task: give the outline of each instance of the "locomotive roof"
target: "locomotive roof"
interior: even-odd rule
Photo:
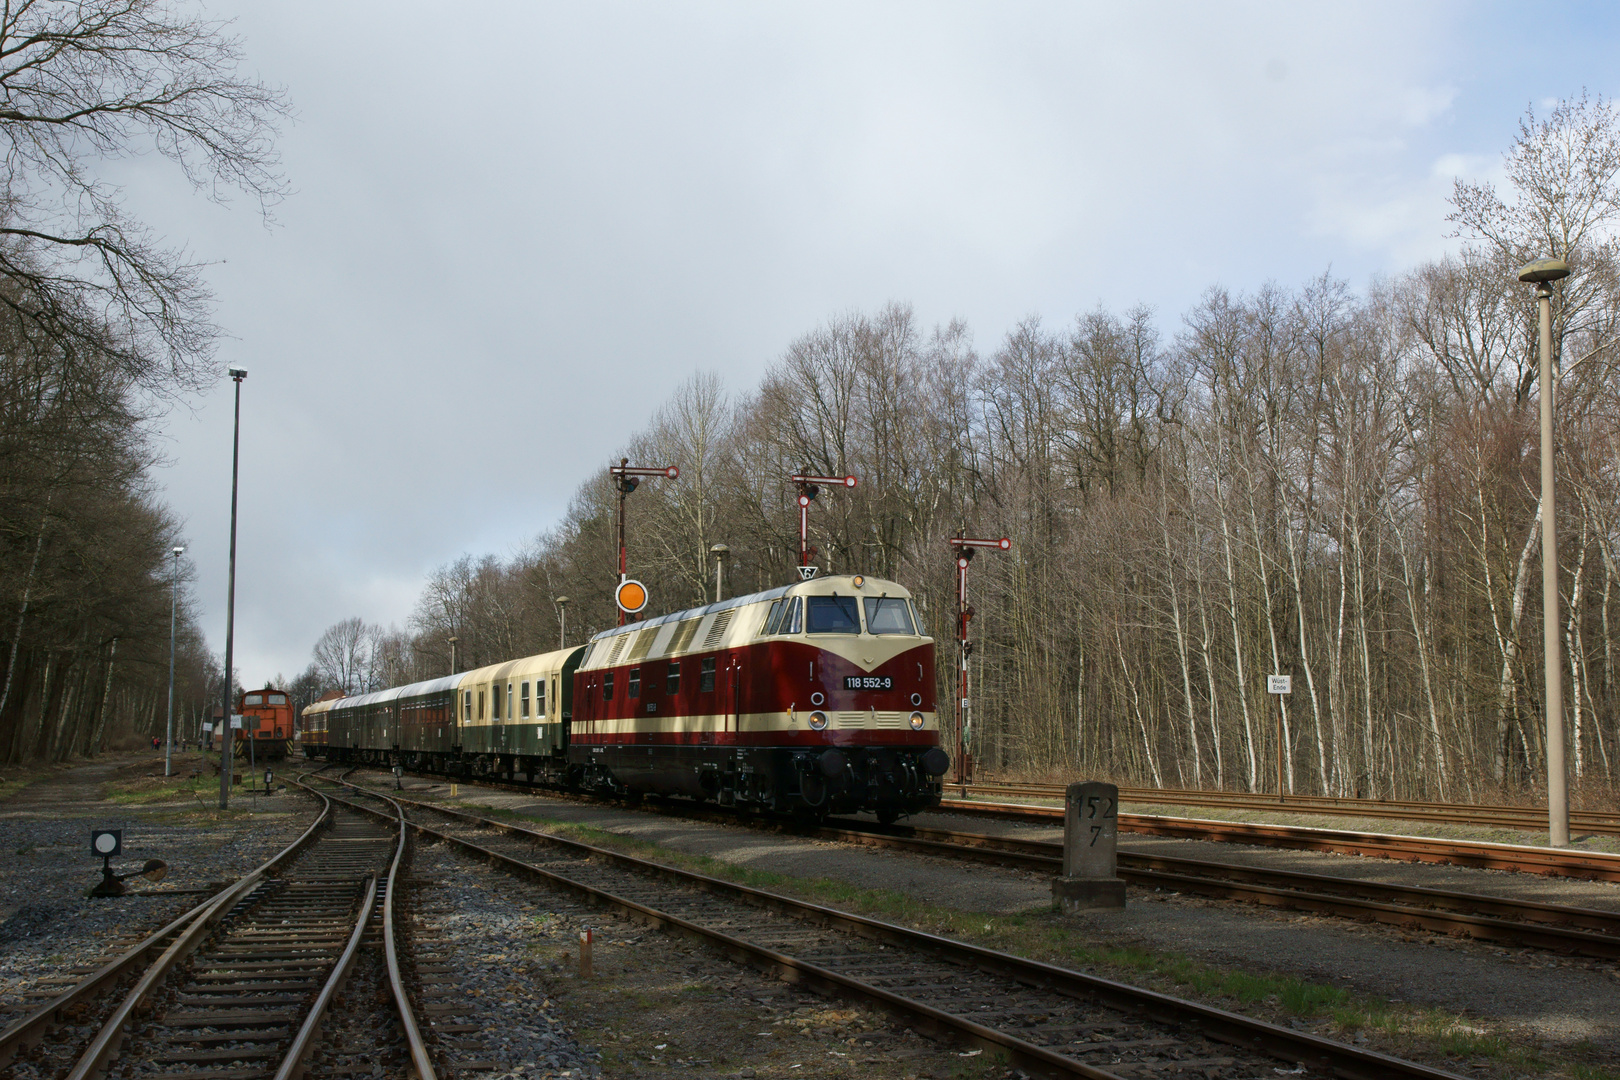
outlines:
[[[831,575],[792,583],[760,592],[736,597],[702,606],[672,612],[664,615],[611,628],[594,635],[590,640],[594,642],[608,639],[614,636],[668,623],[701,617],[711,613],[777,599],[795,590],[806,592],[818,591],[817,586],[823,587],[842,581],[851,582],[856,575]],[[897,589],[909,596],[897,583],[863,574],[866,583],[859,589],[864,594],[871,585],[881,585]]]

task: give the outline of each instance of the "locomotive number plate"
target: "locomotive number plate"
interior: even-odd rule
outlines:
[[[846,690],[887,690],[892,689],[892,677],[858,676],[846,676],[844,680],[844,686]]]

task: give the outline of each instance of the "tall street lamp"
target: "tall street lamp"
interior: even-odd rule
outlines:
[[[224,726],[221,756],[219,809],[228,810],[234,748],[233,730],[231,724],[233,705],[234,592],[235,584],[240,422],[240,387],[247,374],[246,369],[230,368],[228,372],[235,385],[235,420],[234,424],[229,555],[227,626],[223,684]]]
[[[171,621],[169,673],[165,755],[165,777],[172,775],[172,754],[174,719],[174,691],[177,591],[178,569],[178,558],[185,550],[183,546],[175,546],[171,551],[173,558],[173,566],[171,584]]]
[[[729,555],[729,547],[722,543],[716,543],[709,549],[715,560],[715,603],[723,600],[724,586],[724,573],[725,563]]]
[[[1556,518],[1555,514],[1553,416],[1555,389],[1552,370],[1551,282],[1567,277],[1571,271],[1565,261],[1550,258],[1533,261],[1519,270],[1519,281],[1535,284],[1539,311],[1539,350],[1541,505],[1545,672],[1545,719],[1547,734],[1549,825],[1549,841],[1552,846],[1569,846],[1570,839],[1562,693],[1561,654],[1559,635],[1559,596]]]
[[[565,596],[558,596],[554,601],[558,608],[559,618],[559,649],[566,649],[566,610],[571,598]]]

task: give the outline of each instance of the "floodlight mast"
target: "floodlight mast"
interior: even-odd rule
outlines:
[[[799,507],[800,531],[800,569],[810,566],[810,561],[816,550],[809,547],[807,542],[808,520],[808,508],[811,502],[817,498],[822,485],[853,489],[859,483],[855,475],[837,476],[821,476],[806,474],[793,474],[789,478],[797,487],[797,500]]]
[[[955,709],[956,723],[956,783],[964,786],[972,781],[972,763],[969,751],[970,695],[969,658],[973,650],[968,637],[969,623],[975,612],[968,603],[967,584],[968,568],[978,549],[1010,550],[1010,538],[971,538],[958,535],[948,541],[957,554],[958,598],[959,685]]]
[[[627,458],[621,458],[619,465],[610,467],[609,471],[614,480],[618,496],[617,519],[618,547],[618,579],[621,586],[627,578],[627,569],[625,527],[625,498],[638,487],[641,478],[648,477],[674,480],[680,476],[678,466],[656,467],[630,467]],[[626,620],[626,612],[620,606],[617,625],[623,626]]]

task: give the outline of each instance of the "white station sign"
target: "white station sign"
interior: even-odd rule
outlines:
[[[1276,695],[1291,695],[1291,675],[1268,675],[1267,680],[1267,692]]]

